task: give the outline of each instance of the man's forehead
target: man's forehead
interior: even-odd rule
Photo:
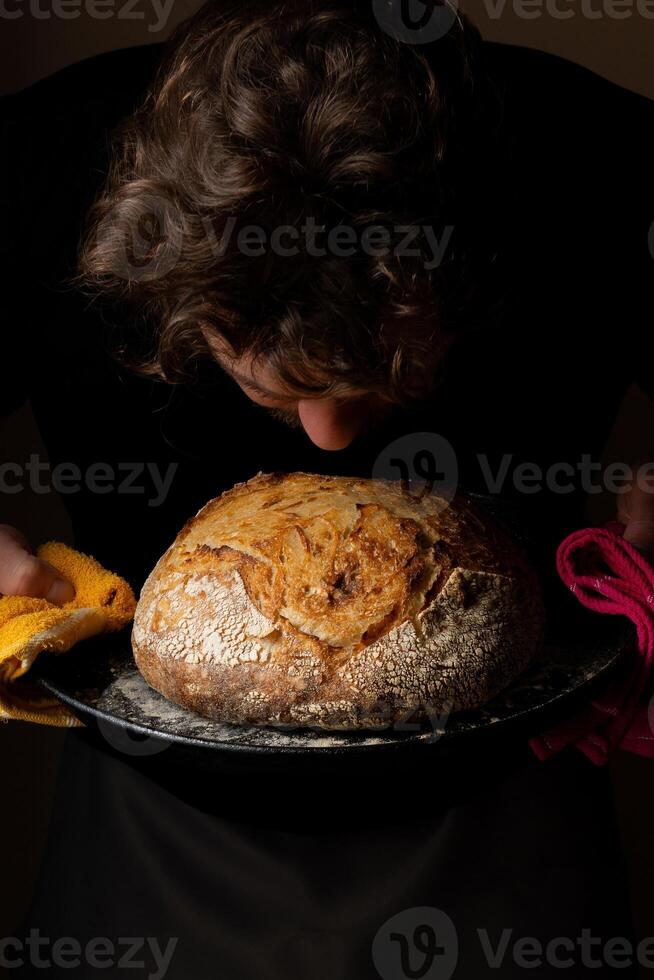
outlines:
[[[224,370],[239,383],[256,387],[261,390],[266,389],[266,393],[277,395],[281,393],[279,378],[269,365],[256,360],[249,354],[237,355],[226,340],[214,331],[202,328],[203,334],[213,355]]]
[[[324,397],[330,386],[329,381],[325,381],[325,394],[321,393],[315,386],[291,385],[280,377],[278,372],[262,358],[257,358],[248,353],[237,355],[227,341],[216,333],[202,330],[214,356],[223,369],[240,385],[264,396],[280,399],[313,399]],[[372,393],[360,388],[346,385],[339,393],[338,398],[360,398]]]

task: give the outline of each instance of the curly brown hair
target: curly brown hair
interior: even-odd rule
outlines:
[[[398,402],[423,392],[465,309],[470,286],[469,253],[470,204],[483,154],[484,114],[487,110],[483,72],[477,66],[478,34],[461,15],[443,38],[428,45],[407,45],[383,31],[368,0],[212,0],[174,34],[144,105],[117,131],[108,181],[91,213],[80,256],[80,278],[91,293],[133,302],[149,325],[150,347],[139,368],[173,382],[185,379],[194,356],[208,352],[207,336],[215,332],[237,357],[247,353],[271,367],[288,387],[323,396],[356,387]],[[454,229],[444,260],[434,269],[426,259],[424,241],[408,251],[361,247],[366,228],[393,230],[430,227],[441,239],[447,228]],[[305,229],[308,221],[325,230],[354,229],[357,242],[346,256],[312,248],[303,240],[292,256],[262,245],[279,229]]]

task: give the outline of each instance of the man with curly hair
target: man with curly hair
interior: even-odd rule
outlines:
[[[510,497],[550,566],[556,541],[582,521],[584,461],[597,461],[628,386],[637,381],[652,395],[649,226],[654,218],[652,104],[551,56],[484,43],[465,17],[454,15],[436,39],[398,37],[380,11],[393,6],[359,0],[211,0],[166,46],[115,52],[74,66],[1,102],[5,303],[2,409],[6,414],[29,397],[53,467],[73,462],[83,477],[74,493],[62,488],[79,547],[140,583],[187,517],[212,496],[263,469],[369,475],[390,442],[435,432],[454,449],[461,485]],[[435,976],[442,943],[425,946],[420,908],[437,908],[458,934],[457,977],[523,976],[527,940],[542,950],[538,976],[558,976],[561,937],[573,945],[575,977],[608,965],[600,950],[617,937],[634,942],[608,777],[570,751],[542,766],[520,739],[451,760],[390,769],[365,759],[355,768],[284,770],[268,763],[201,774],[157,758],[119,757],[89,733],[68,738],[47,854],[29,922],[51,937],[104,938],[117,949],[123,936],[176,937],[168,978],[242,980],[358,980],[383,975],[394,942],[410,975]],[[0,592],[66,600],[72,588],[34,555],[20,531],[0,528]],[[654,545],[652,497],[637,488],[619,498],[628,537],[646,551]],[[146,482],[155,471],[174,475],[159,495]],[[540,490],[524,478],[534,472],[558,474]],[[590,950],[576,942],[590,931],[598,943]],[[393,917],[413,909],[401,929]]]

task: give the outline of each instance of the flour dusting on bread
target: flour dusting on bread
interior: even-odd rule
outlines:
[[[332,729],[379,728],[409,714],[425,719],[434,712],[477,707],[498,692],[526,666],[539,645],[543,617],[537,583],[510,536],[464,498],[449,505],[430,495],[419,501],[404,493],[399,484],[302,474],[261,475],[208,503],[185,527],[152,572],[142,591],[134,623],[133,647],[137,665],[150,685],[174,702],[213,719],[231,723],[312,725]]]

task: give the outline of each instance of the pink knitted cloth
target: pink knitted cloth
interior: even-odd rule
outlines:
[[[624,525],[613,523],[605,527],[581,530],[568,537],[558,549],[557,566],[560,577],[584,606],[597,612],[628,617],[637,628],[637,655],[634,665],[616,679],[578,715],[545,734],[531,740],[529,745],[542,762],[573,743],[597,765],[605,765],[611,751],[618,748],[654,759],[654,703],[651,679],[654,656],[654,570],[641,553],[622,538]]]

